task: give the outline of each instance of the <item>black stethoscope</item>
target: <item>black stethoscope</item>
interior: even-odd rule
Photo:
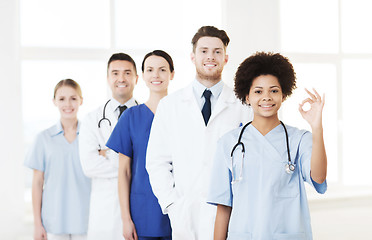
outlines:
[[[98,128],[102,127],[101,126],[101,122],[103,121],[107,121],[110,127],[111,125],[111,121],[107,118],[105,112],[106,114],[106,108],[108,104],[111,100],[112,99],[109,99],[104,106],[103,111],[102,117],[99,121],[98,124]],[[138,105],[138,102],[135,100],[136,105]]]
[[[238,141],[234,146],[231,152],[231,156],[232,168],[231,166],[232,172],[232,181],[231,183],[233,184],[242,180],[243,165],[245,152],[245,147],[242,141],[241,140],[243,134],[247,126],[251,124],[253,122],[249,122],[243,127],[240,133]],[[286,139],[287,150],[288,158],[288,162],[285,167],[285,171],[289,174],[293,174],[293,173],[295,169],[295,164],[292,163],[290,153],[289,146],[288,133],[286,128],[283,122],[281,120],[280,122],[283,127],[285,131]],[[239,176],[237,178],[234,172],[234,157],[233,157],[235,149],[240,146],[241,146],[242,150],[242,154],[241,169]]]

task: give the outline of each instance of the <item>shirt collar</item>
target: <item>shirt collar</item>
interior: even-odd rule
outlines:
[[[110,104],[112,112],[114,112],[119,108],[117,107],[122,106],[124,105],[128,107],[129,108],[133,106],[134,106],[138,105],[136,100],[133,98],[130,99],[125,103],[123,105],[119,103],[116,99],[112,98],[111,99],[111,100],[109,104]]]
[[[51,132],[51,136],[55,136],[61,134],[65,133],[64,132],[61,121],[58,121],[56,125],[54,127]],[[77,131],[77,135],[79,135],[80,125],[80,121],[78,121]]]
[[[196,79],[195,79],[193,83],[193,88],[196,94],[197,97],[198,95],[201,99],[203,96],[203,94],[206,88],[212,92],[212,96],[218,98],[222,91],[224,84],[222,80],[220,81],[216,84],[210,88],[208,88],[202,84]]]

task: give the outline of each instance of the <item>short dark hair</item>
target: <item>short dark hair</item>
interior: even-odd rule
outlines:
[[[249,57],[242,62],[239,67],[235,75],[235,84],[234,88],[235,94],[242,102],[242,103],[246,103],[246,95],[248,95],[254,79],[262,75],[271,75],[275,76],[278,80],[282,90],[284,98],[285,99],[291,95],[293,90],[296,88],[296,74],[290,61],[285,57],[278,53],[255,52],[255,54]]]
[[[64,86],[68,86],[76,90],[77,93],[81,99],[83,98],[82,95],[82,91],[80,85],[75,81],[71,79],[66,79],[59,81],[56,85],[54,89],[54,94],[53,98],[54,100],[56,96],[57,90]]]
[[[127,61],[133,64],[134,69],[137,76],[137,71],[135,62],[128,54],[122,53],[116,53],[112,55],[108,61],[107,68],[108,71],[109,67],[109,66],[111,62],[119,60],[120,61]]]
[[[220,30],[217,28],[213,26],[204,26],[200,28],[199,29],[192,39],[191,44],[192,42],[193,48],[193,52],[195,52],[196,46],[199,39],[203,37],[216,37],[220,39],[223,43],[226,49],[230,41],[229,37],[228,37],[226,32],[224,30]]]
[[[141,69],[143,73],[144,71],[144,65],[147,58],[151,56],[157,56],[162,57],[168,62],[170,70],[170,72],[173,72],[174,70],[173,60],[169,54],[162,50],[155,50],[145,55],[144,60],[143,58]]]

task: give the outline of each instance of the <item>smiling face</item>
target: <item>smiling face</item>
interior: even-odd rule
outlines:
[[[138,75],[137,75],[135,70],[133,64],[128,61],[120,60],[116,60],[111,62],[108,68],[108,73],[107,80],[109,85],[111,89],[113,98],[123,104],[133,97],[133,91],[138,79]]]
[[[276,76],[270,75],[260,75],[253,80],[249,93],[246,97],[247,104],[250,104],[253,110],[255,119],[260,118],[271,118],[278,119],[278,112],[284,99],[281,87],[278,80]]]
[[[207,81],[211,82],[215,84],[220,81],[223,69],[228,60],[228,56],[227,56],[225,51],[225,47],[223,43],[220,38],[214,37],[203,37],[198,40],[195,50],[196,51],[191,54],[191,58],[194,64],[195,64],[197,76],[195,77],[200,81]]]
[[[170,67],[168,62],[162,57],[154,55],[152,55],[145,60],[144,67],[143,78],[147,86],[150,90],[152,92],[163,92],[167,93],[167,89],[169,84],[169,81],[173,79],[174,75],[174,71],[172,72],[170,71]]]
[[[82,103],[82,99],[79,95],[77,91],[73,88],[69,86],[61,86],[56,92],[55,97],[53,100],[54,104],[58,107],[59,111],[60,111],[61,119],[77,119],[77,113],[79,108]]]

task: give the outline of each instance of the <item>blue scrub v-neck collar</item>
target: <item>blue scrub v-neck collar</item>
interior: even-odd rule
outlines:
[[[144,105],[144,106],[147,110],[148,111],[152,114],[153,117],[154,115],[154,114],[148,106],[144,103],[140,105]]]

